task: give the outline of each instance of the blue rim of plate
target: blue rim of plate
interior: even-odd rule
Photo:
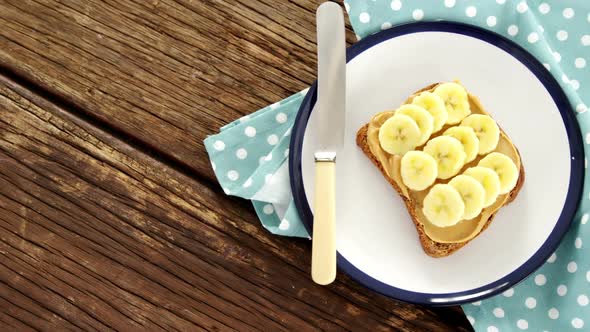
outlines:
[[[392,298],[412,303],[437,306],[456,305],[477,301],[500,293],[520,282],[540,267],[555,250],[568,229],[575,215],[582,194],[584,178],[584,157],[583,144],[579,126],[575,118],[573,109],[560,85],[548,70],[532,55],[522,47],[500,35],[475,26],[459,23],[439,21],[440,22],[423,22],[400,25],[367,37],[351,46],[347,50],[347,62],[374,46],[395,37],[420,32],[448,32],[473,37],[493,45],[505,51],[521,62],[539,79],[550,94],[557,106],[565,125],[570,147],[571,169],[568,191],[563,210],[553,230],[539,249],[524,263],[514,271],[498,280],[479,288],[453,293],[433,294],[409,291],[391,286],[373,278],[357,268],[339,253],[337,255],[338,268],[359,283],[377,292]],[[306,197],[301,170],[302,146],[307,123],[317,97],[317,80],[311,87],[303,101],[295,121],[290,144],[289,167],[291,187],[295,204],[308,234],[312,234],[313,215]]]

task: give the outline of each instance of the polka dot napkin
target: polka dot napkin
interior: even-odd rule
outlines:
[[[219,134],[207,137],[204,142],[210,158],[212,166],[218,180],[226,194],[240,197],[251,200],[263,226],[271,232],[278,235],[301,237],[309,237],[300,220],[292,199],[289,182],[287,157],[289,153],[290,135],[291,129],[300,105],[308,89],[283,100],[237,120],[221,128]]]
[[[475,1],[445,0],[346,0],[344,5],[358,39],[399,24],[420,21],[448,20],[476,25],[508,37],[536,56],[559,81],[575,110],[586,144],[586,154],[590,143],[590,62],[590,0],[479,0]],[[287,160],[291,126],[306,91],[303,91],[223,127],[218,134],[209,137],[204,141],[217,178],[226,193],[252,200],[263,226],[275,234],[290,236],[308,237],[293,204],[289,186]],[[515,287],[493,298],[463,306],[468,319],[477,331],[590,331],[590,194],[590,175],[587,174],[582,203],[571,228],[560,246],[541,268]]]

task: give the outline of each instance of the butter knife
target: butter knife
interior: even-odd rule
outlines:
[[[317,116],[317,127],[318,147],[314,154],[315,164],[315,184],[314,215],[312,247],[312,278],[314,282],[323,285],[329,284],[335,280],[336,274],[336,259],[335,212],[336,204],[335,189],[336,153],[344,144],[346,73],[345,36],[343,12],[338,4],[331,2],[326,2],[319,6],[316,13],[317,33],[318,73],[318,87],[316,108]]]

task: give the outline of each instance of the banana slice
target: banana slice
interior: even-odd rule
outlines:
[[[465,205],[465,210],[462,219],[468,220],[474,218],[480,214],[484,205],[485,195],[485,191],[482,185],[472,177],[467,175],[458,175],[451,180],[448,184],[450,185],[458,191]]]
[[[497,124],[490,116],[478,114],[473,114],[464,119],[461,123],[462,126],[472,127],[479,140],[479,155],[488,153],[492,151],[496,148],[499,141],[500,130]]]
[[[421,107],[420,106],[408,104],[409,105],[402,105],[396,112],[396,114],[401,114],[406,115],[412,118],[416,123],[420,129],[421,135],[418,145],[419,146],[425,143],[430,137],[433,131],[433,122],[434,120],[431,114]]]
[[[418,191],[423,190],[433,184],[436,179],[438,173],[436,160],[433,157],[426,153],[421,151],[409,151],[401,158],[401,176],[404,184],[410,189]]]
[[[457,174],[460,170],[463,167],[466,155],[460,141],[453,137],[447,136],[439,136],[429,141],[424,148],[423,151],[432,156],[437,161],[438,171],[438,178],[443,179],[447,179]]]
[[[479,161],[478,166],[486,167],[492,169],[499,176],[500,184],[500,194],[505,194],[511,191],[515,186],[517,182],[519,175],[518,170],[513,160],[509,157],[504,154],[496,152],[492,152]]]
[[[465,210],[465,205],[458,191],[453,186],[446,184],[438,184],[433,186],[425,197],[423,203],[423,213],[430,222],[436,226],[441,227],[448,227],[457,224],[461,219]]]
[[[409,116],[402,114],[396,114],[384,122],[382,126],[380,127],[378,137],[381,146],[387,153],[402,155],[416,147],[421,138],[421,133],[419,128],[415,121]]]
[[[472,167],[466,170],[464,174],[472,177],[476,180],[484,187],[485,193],[484,208],[492,205],[500,194],[500,181],[498,176],[492,169],[480,166],[475,166],[477,167]]]
[[[453,137],[459,140],[463,146],[466,155],[465,164],[475,159],[478,153],[479,149],[479,140],[476,135],[474,131],[471,127],[463,126],[457,126],[447,129],[444,133],[444,135]]]
[[[434,91],[434,94],[440,96],[444,103],[448,114],[447,124],[457,124],[463,119],[471,113],[467,92],[464,87],[456,83],[451,82],[449,83],[444,83],[437,86]]]
[[[412,104],[419,106],[423,108],[431,114],[433,118],[433,133],[439,131],[444,125],[447,122],[448,116],[443,99],[439,95],[426,91],[413,98]]]

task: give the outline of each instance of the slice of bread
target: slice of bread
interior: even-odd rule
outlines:
[[[520,165],[520,173],[516,186],[507,194],[503,195],[503,204],[496,206],[492,206],[493,210],[488,211],[489,216],[485,217],[485,220],[478,220],[479,227],[471,236],[463,241],[448,241],[440,242],[430,237],[425,229],[425,223],[430,223],[418,209],[422,202],[418,202],[404,185],[389,175],[384,166],[377,156],[372,152],[368,139],[369,122],[358,130],[356,140],[357,144],[371,161],[375,164],[382,174],[398,193],[402,198],[405,204],[418,233],[419,240],[426,254],[433,257],[444,257],[453,253],[464,246],[480,234],[488,227],[496,213],[501,207],[513,201],[523,185],[525,176],[523,167],[520,156],[517,149],[505,133],[501,130],[502,136],[513,149],[518,159],[517,165]],[[432,91],[440,83],[435,83],[417,91],[408,98],[405,103],[410,103],[414,97],[423,91]],[[470,99],[470,104],[473,103],[475,107],[481,108],[481,112],[486,114],[476,97],[469,95]],[[445,130],[442,130],[433,136],[433,137],[441,134]],[[461,222],[474,222],[478,217],[472,220]],[[468,168],[469,164],[463,167],[463,169]],[[479,215],[484,215],[486,209]]]

